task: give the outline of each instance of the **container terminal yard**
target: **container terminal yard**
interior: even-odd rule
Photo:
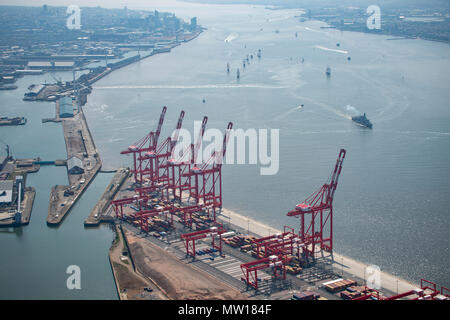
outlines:
[[[159,137],[167,109],[163,107],[157,128],[120,153],[132,155],[133,161],[132,169],[119,169],[84,225],[93,226],[101,222],[114,223],[117,235],[110,252],[110,261],[120,299],[239,299],[310,300],[396,300],[400,299],[433,300],[444,300],[450,297],[450,290],[423,279],[419,285],[411,284],[385,273],[381,273],[382,287],[375,289],[366,284],[365,265],[333,253],[333,200],[343,168],[346,150],[341,148],[329,180],[317,191],[300,204],[293,204],[293,209],[285,214],[293,218],[293,224],[278,231],[253,221],[250,229],[250,220],[222,207],[222,186],[221,161],[213,161],[225,156],[229,133],[232,128],[232,122],[227,125],[221,150],[215,150],[210,159],[201,164],[193,165],[208,119],[204,117],[201,130],[195,142],[180,155],[178,159],[171,158],[184,119],[184,110],[180,114],[173,136],[159,143]],[[274,231],[267,236],[267,230]]]

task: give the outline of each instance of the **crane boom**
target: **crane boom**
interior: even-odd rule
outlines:
[[[182,126],[182,123],[184,118],[185,112],[182,110],[179,117],[175,131],[170,143],[170,148],[169,146],[170,152],[171,152],[175,146],[178,140],[179,136],[179,132]]]
[[[329,186],[329,190],[326,203],[332,203],[334,196],[335,191],[337,187],[338,182],[342,168],[344,159],[346,154],[346,150],[341,148],[338,158],[336,162],[335,168]]]
[[[153,149],[156,149],[162,126],[163,124],[165,115],[167,108],[168,107],[164,106],[161,113],[157,128],[154,134],[152,145]]]
[[[204,116],[199,134],[198,133],[197,139],[195,145],[191,144],[191,164],[195,164],[197,160],[198,151],[201,145],[203,137],[208,119],[208,117],[206,116]]]

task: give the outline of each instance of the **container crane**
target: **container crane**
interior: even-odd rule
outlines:
[[[191,195],[197,204],[202,204],[206,206],[210,206],[213,208],[214,218],[214,222],[216,222],[216,208],[222,208],[222,179],[221,170],[230,134],[233,124],[229,122],[225,131],[224,137],[221,150],[214,151],[206,162],[199,166],[195,166],[187,173],[183,175],[190,178],[192,177],[193,184],[191,188],[192,192]]]
[[[258,270],[271,269],[273,279],[286,279],[286,264],[289,264],[290,259],[283,255],[277,256],[278,255],[273,255],[268,257],[260,259],[255,261],[242,264],[240,266],[244,276],[240,279],[247,284],[247,289],[251,287],[258,291],[259,285]]]
[[[137,160],[144,162],[146,160],[146,164],[141,173],[143,180],[147,180],[147,183],[151,189],[157,189],[162,190],[167,189],[169,175],[168,170],[169,166],[167,162],[168,161],[177,142],[179,137],[179,132],[182,126],[185,112],[182,110],[178,119],[176,127],[172,136],[169,137],[154,150],[147,152]],[[148,175],[148,179],[144,178]]]
[[[169,183],[168,188],[172,190],[172,193],[175,199],[181,200],[183,195],[183,191],[189,191],[189,198],[193,192],[191,184],[191,176],[186,174],[190,172],[191,166],[195,164],[197,159],[198,152],[201,145],[206,126],[208,120],[208,116],[204,116],[201,126],[200,130],[197,137],[196,144],[192,144],[183,150],[182,154],[176,159],[172,158],[168,160],[169,167]],[[188,160],[184,160],[188,154],[190,156]]]
[[[211,247],[219,252],[219,254],[222,254],[222,234],[227,231],[221,227],[211,227],[205,230],[196,231],[189,233],[182,234],[180,238],[184,241],[186,252],[186,257],[191,256],[195,261],[196,254],[196,250],[195,246],[197,240],[200,240],[210,236],[211,238]],[[215,239],[218,238],[218,240]]]
[[[142,170],[142,160],[138,164],[138,159],[142,157],[142,153],[155,150],[157,146],[159,137],[167,108],[168,107],[164,106],[161,113],[157,127],[156,131],[152,131],[132,145],[125,150],[120,153],[123,154],[133,154],[133,164],[134,166],[133,171],[136,184],[137,183],[142,183],[142,176],[138,175]]]
[[[315,246],[319,245],[321,250],[332,253],[333,247],[333,201],[343,163],[346,153],[346,149],[341,149],[329,182],[324,184],[320,189],[310,196],[303,202],[297,205],[295,209],[287,213],[287,216],[296,217],[300,218],[300,229],[299,234],[301,242],[305,245],[301,248],[306,259],[311,256],[314,261]]]

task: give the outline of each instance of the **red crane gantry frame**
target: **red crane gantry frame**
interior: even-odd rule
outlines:
[[[194,260],[196,256],[195,241],[211,236],[211,242],[212,248],[217,249],[221,255],[222,253],[222,234],[227,231],[220,226],[218,227],[212,227],[208,229],[193,232],[184,234],[181,235],[181,240],[184,241],[185,245],[186,252],[186,256],[191,256]],[[218,245],[216,243],[215,237],[219,236]]]
[[[264,248],[264,257],[267,257],[271,255],[280,255],[289,254],[293,255],[295,246],[297,246],[297,253],[301,245],[299,237],[294,233],[294,229],[288,226],[284,226],[284,232],[280,234],[276,234],[252,240],[252,244],[256,246],[256,251],[257,257],[260,257],[261,248]]]
[[[286,278],[286,269],[285,267],[289,260],[286,256],[280,255],[278,256],[274,255],[247,263],[241,264],[241,269],[244,275],[241,279],[243,281],[249,286],[258,291],[258,270],[264,270],[262,269],[272,268],[273,273],[272,274],[272,278],[279,278],[285,280]]]
[[[225,131],[221,150],[215,150],[207,161],[201,165],[192,167],[190,171],[182,176],[188,177],[191,182],[191,192],[190,196],[194,199],[197,205],[201,204],[203,205],[212,207],[214,215],[214,222],[216,222],[216,208],[222,208],[222,166],[230,134],[233,124],[229,122]]]
[[[127,148],[127,150],[122,151],[121,154],[133,154],[133,171],[136,184],[137,183],[142,183],[142,175],[137,175],[142,173],[142,160],[139,160],[144,152],[153,151],[157,148],[158,141],[167,108],[168,107],[164,106],[161,113],[156,131],[152,131],[132,145]]]
[[[195,145],[191,144],[183,151],[181,156],[176,159],[172,158],[167,161],[170,167],[168,171],[169,173],[169,182],[168,187],[172,192],[174,199],[182,200],[184,191],[188,191],[188,196],[190,197],[193,191],[192,189],[191,176],[186,174],[190,172],[191,168],[196,162],[199,148],[200,148],[208,119],[208,117],[204,116],[201,126]],[[189,157],[190,156],[188,160],[183,160],[189,153]]]
[[[343,163],[346,153],[346,149],[341,149],[333,172],[329,183],[324,184],[320,189],[309,197],[302,203],[297,205],[295,209],[287,213],[287,216],[300,217],[300,229],[299,234],[301,242],[304,244],[302,251],[305,256],[314,258],[315,250],[315,246],[319,245],[321,250],[328,252],[332,252],[333,248],[333,203],[334,195],[342,168]],[[318,230],[316,229],[317,219],[319,214],[319,226]],[[328,226],[329,233],[325,235]],[[310,221],[308,225],[304,222]]]
[[[157,190],[161,191],[162,198],[164,199],[164,191],[167,191],[169,183],[169,166],[167,162],[178,140],[184,117],[185,112],[182,110],[178,119],[177,124],[172,136],[169,137],[154,150],[146,152],[139,160],[146,164],[141,165],[142,169],[141,174],[143,177],[148,176],[147,181],[143,184],[147,184],[153,190]],[[166,198],[168,200],[168,193]]]

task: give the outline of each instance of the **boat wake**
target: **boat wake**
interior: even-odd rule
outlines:
[[[231,34],[227,36],[228,37],[224,39],[224,42],[230,42],[238,38],[239,36],[239,34],[235,33],[231,33]]]
[[[320,102],[316,100],[305,97],[301,96],[303,97],[299,97],[301,100],[308,101],[312,104],[319,106],[321,108],[331,112],[337,115],[346,119],[351,120],[351,116],[347,115],[332,107],[327,104]]]
[[[320,50],[335,52],[337,53],[348,54],[348,51],[343,50],[333,49],[325,47],[318,45],[316,45],[315,48],[322,49]]]
[[[273,118],[273,120],[277,121],[282,119],[296,111],[301,110],[303,108],[302,105],[299,105],[299,106],[292,108],[285,112]]]

